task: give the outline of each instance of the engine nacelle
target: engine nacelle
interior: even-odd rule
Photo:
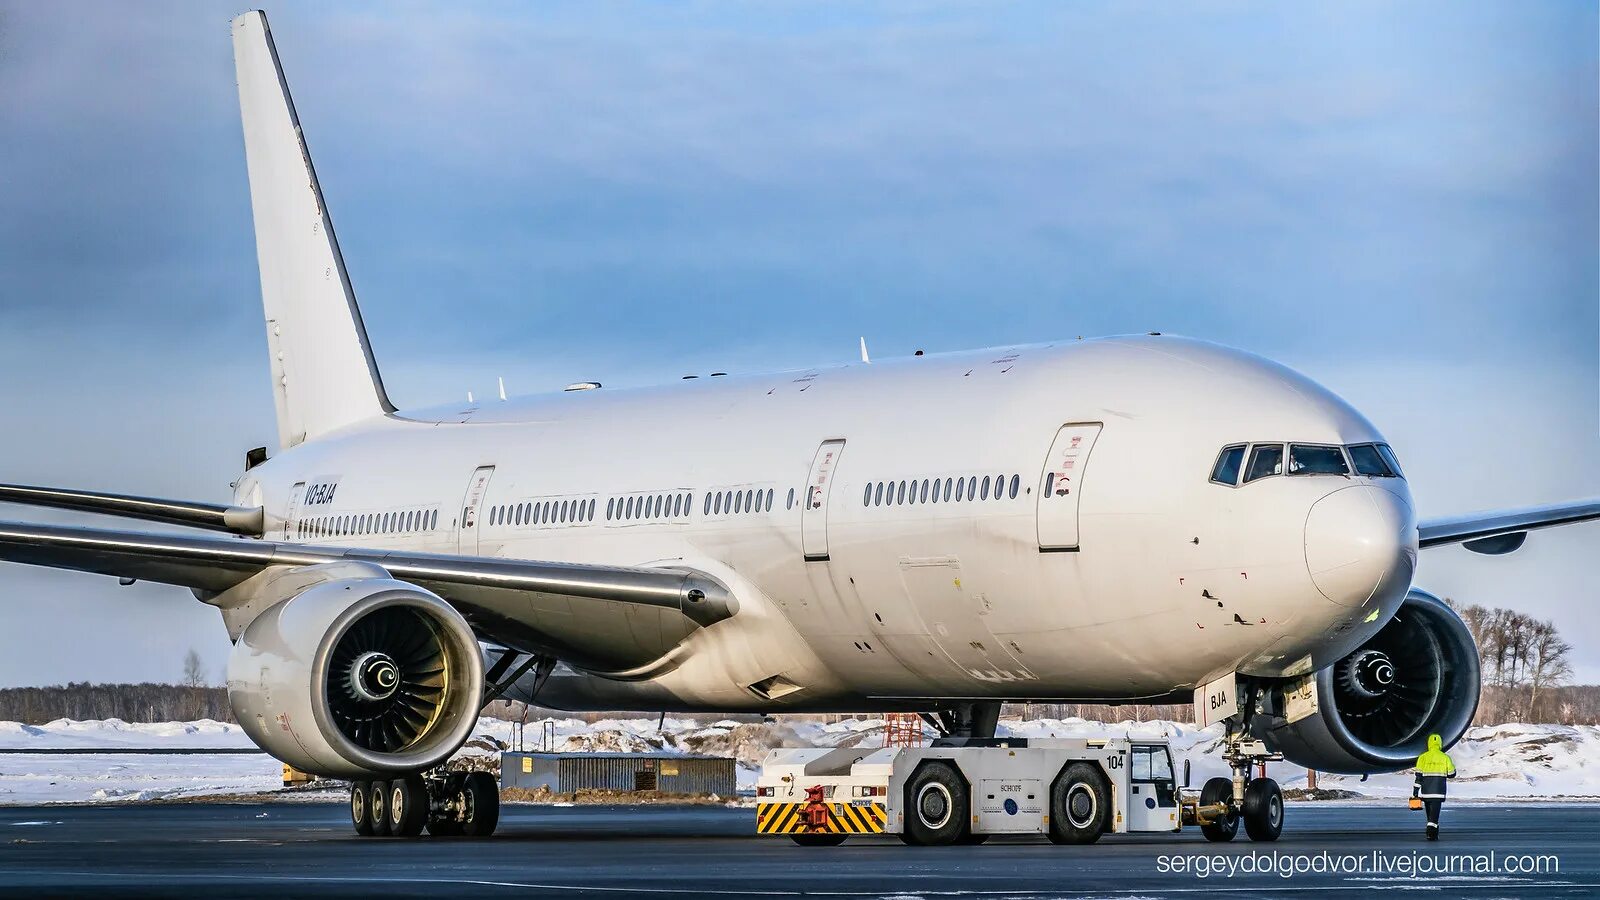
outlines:
[[[1428,734],[1438,733],[1447,747],[1460,738],[1473,719],[1479,698],[1480,666],[1474,638],[1459,616],[1438,597],[1413,588],[1391,621],[1367,642],[1335,664],[1297,682],[1280,685],[1268,692],[1265,707],[1269,715],[1257,716],[1253,729],[1268,745],[1294,763],[1328,773],[1357,774],[1395,771],[1411,766],[1427,746]]]
[[[322,776],[347,778],[422,770],[441,763],[464,743],[476,721],[483,681],[482,660],[476,638],[464,618],[437,596],[417,586],[385,577],[349,577],[319,582],[261,612],[242,632],[227,664],[229,699],[238,722],[259,746],[301,771]]]

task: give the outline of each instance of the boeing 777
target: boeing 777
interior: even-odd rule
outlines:
[[[259,746],[305,773],[348,779],[357,831],[489,834],[498,816],[492,779],[441,773],[489,700],[503,696],[569,709],[924,712],[954,740],[991,738],[1004,700],[1196,701],[1201,722],[1222,721],[1240,805],[1255,763],[1279,756],[1330,773],[1391,771],[1410,764],[1433,732],[1452,744],[1472,721],[1480,673],[1472,636],[1448,605],[1412,585],[1420,549],[1455,543],[1486,554],[1515,551],[1530,530],[1600,518],[1600,501],[1420,521],[1399,460],[1371,421],[1310,378],[1260,357],[1202,341],[1156,334],[1061,341],[616,390],[585,383],[547,396],[399,410],[385,392],[264,14],[250,11],[231,24],[280,449],[252,452],[228,506],[28,486],[0,486],[0,500],[186,526],[190,534],[0,523],[0,559],[182,586],[219,611],[233,642],[226,683],[236,718]]]

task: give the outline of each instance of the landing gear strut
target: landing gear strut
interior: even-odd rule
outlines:
[[[961,746],[972,740],[989,740],[995,737],[1001,705],[999,701],[974,701],[961,703],[935,714],[922,713],[922,718],[940,733],[939,744],[943,746]]]
[[[499,815],[499,788],[494,776],[486,772],[449,772],[434,770],[381,781],[360,781],[352,783],[350,794],[351,819],[356,833],[361,836],[417,837],[426,829],[432,836],[458,836],[487,837],[495,831]]]
[[[1223,758],[1233,772],[1232,778],[1218,777],[1209,779],[1203,787],[1197,804],[1184,813],[1201,827],[1206,839],[1216,842],[1232,841],[1242,820],[1250,840],[1261,842],[1276,841],[1281,833],[1284,820],[1284,806],[1281,790],[1275,780],[1265,776],[1265,764],[1270,761],[1282,761],[1282,754],[1270,752],[1262,741],[1251,736],[1249,726],[1260,698],[1258,689],[1241,689],[1240,713],[1223,720],[1227,729]]]

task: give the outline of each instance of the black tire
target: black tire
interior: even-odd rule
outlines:
[[[800,846],[813,847],[825,847],[838,846],[846,840],[847,835],[842,833],[798,833],[790,835],[791,839]]]
[[[1247,783],[1241,814],[1247,834],[1252,841],[1263,842],[1277,841],[1282,831],[1284,820],[1284,808],[1281,790],[1275,780],[1268,778],[1256,778]]]
[[[430,806],[426,784],[420,775],[410,775],[390,781],[388,816],[392,835],[403,837],[415,837],[420,835],[428,819]]]
[[[1216,777],[1207,781],[1203,787],[1200,796],[1200,805],[1207,806],[1219,803],[1227,803],[1231,810],[1226,817],[1213,822],[1201,825],[1202,832],[1209,842],[1227,842],[1232,840],[1238,831],[1239,817],[1237,811],[1232,809],[1233,793],[1233,784],[1230,778]]]
[[[1112,805],[1110,787],[1102,771],[1094,764],[1079,762],[1067,766],[1051,787],[1049,839],[1056,844],[1093,844],[1107,830]]]
[[[463,789],[466,799],[466,809],[461,824],[462,834],[471,837],[487,837],[493,834],[497,826],[499,815],[499,787],[496,778],[487,772],[471,772],[466,774]]]
[[[968,834],[969,804],[968,790],[953,768],[946,763],[934,762],[925,765],[913,775],[906,789],[906,813],[903,837],[907,843],[922,846],[948,845],[956,843]]]
[[[388,813],[388,801],[389,781],[372,781],[369,786],[368,793],[367,813],[372,829],[372,835],[377,836],[389,836],[392,832],[390,819]]]
[[[350,808],[352,823],[358,836],[371,836],[373,832],[373,825],[367,813],[368,807],[368,794],[370,790],[370,783],[357,781],[352,783],[350,794]]]

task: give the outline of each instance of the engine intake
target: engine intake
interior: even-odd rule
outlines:
[[[1391,621],[1360,648],[1304,681],[1283,684],[1268,693],[1267,714],[1256,718],[1255,731],[1269,746],[1297,764],[1325,772],[1351,774],[1395,771],[1411,765],[1426,748],[1428,734],[1438,733],[1448,747],[1468,728],[1476,711],[1480,685],[1479,661],[1473,636],[1456,613],[1438,597],[1413,588]]]
[[[416,771],[440,764],[466,740],[476,720],[483,681],[482,657],[474,635],[462,616],[434,594],[411,584],[376,575],[369,577],[344,577],[317,583],[260,613],[244,630],[229,660],[229,697],[239,722],[255,741],[279,759],[313,775],[356,778],[374,773]]]

